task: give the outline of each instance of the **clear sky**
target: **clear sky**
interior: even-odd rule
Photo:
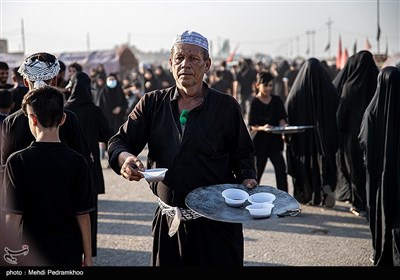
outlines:
[[[195,30],[208,38],[212,46],[211,50],[214,55],[225,39],[229,39],[231,48],[238,46],[238,53],[248,56],[258,53],[291,57],[298,55],[306,56],[306,49],[310,48],[309,56],[322,57],[335,56],[337,49],[339,36],[341,36],[343,48],[347,47],[351,56],[356,41],[358,50],[364,49],[367,37],[372,46],[371,52],[378,52],[377,35],[377,0],[339,1],[322,0],[318,1],[191,1],[136,1],[132,0],[118,1],[85,0],[73,1],[52,0],[36,1],[0,0],[1,15],[0,38],[8,40],[9,52],[23,51],[21,24],[23,18],[26,54],[41,51],[56,53],[67,51],[81,51],[110,49],[128,42],[143,51],[157,51],[161,49],[169,50],[176,35],[187,29]],[[385,52],[387,45],[389,54],[400,52],[400,0],[379,0],[381,34],[379,48],[381,53]],[[331,49],[325,52],[329,39],[331,40]],[[329,18],[332,22],[330,38],[328,24]]]

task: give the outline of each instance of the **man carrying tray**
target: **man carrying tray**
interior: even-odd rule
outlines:
[[[251,189],[257,185],[254,161],[254,147],[240,111],[240,106],[232,96],[220,93],[210,88],[202,79],[211,67],[207,39],[197,32],[186,31],[176,37],[169,59],[170,68],[176,82],[176,86],[147,93],[139,102],[117,134],[110,139],[108,152],[110,165],[116,173],[131,181],[139,181],[144,177],[139,171],[144,171],[144,165],[137,157],[147,144],[148,148],[147,168],[168,168],[164,180],[150,184],[150,188],[159,199],[159,205],[154,216],[152,232],[153,238],[152,266],[243,266],[244,251],[243,228],[241,223],[226,223],[201,217],[186,207],[185,198],[193,190],[199,187],[220,184],[243,184]]]

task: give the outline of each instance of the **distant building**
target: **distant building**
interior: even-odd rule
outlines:
[[[8,41],[5,39],[0,39],[0,53],[7,53],[8,51]]]

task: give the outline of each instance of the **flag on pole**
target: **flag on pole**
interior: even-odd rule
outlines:
[[[236,47],[234,49],[229,55],[226,60],[226,62],[232,62],[237,51],[239,47],[239,45],[236,45]]]
[[[377,41],[379,41],[381,32],[380,26],[378,23],[377,30]]]
[[[340,64],[340,69],[343,69],[347,61],[348,57],[348,51],[346,47],[344,50],[343,56],[342,54]]]
[[[325,52],[329,50],[330,48],[330,43],[329,41],[325,48]]]
[[[370,50],[372,46],[371,45],[367,37],[366,39],[365,46],[365,50]]]
[[[386,45],[385,54],[387,58],[388,55],[388,42],[386,37]]]
[[[356,54],[357,52],[357,40],[355,40],[353,47],[353,54]]]
[[[336,58],[336,68],[339,69],[340,69],[341,63],[342,51],[342,47],[341,36],[339,36],[338,49],[337,55]]]

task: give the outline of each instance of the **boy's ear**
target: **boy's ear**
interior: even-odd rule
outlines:
[[[37,116],[33,114],[30,114],[30,118],[32,119],[32,124],[35,126],[37,126],[38,122]]]
[[[63,115],[59,125],[61,125],[59,126],[63,125],[66,119],[66,115],[64,112]]]

